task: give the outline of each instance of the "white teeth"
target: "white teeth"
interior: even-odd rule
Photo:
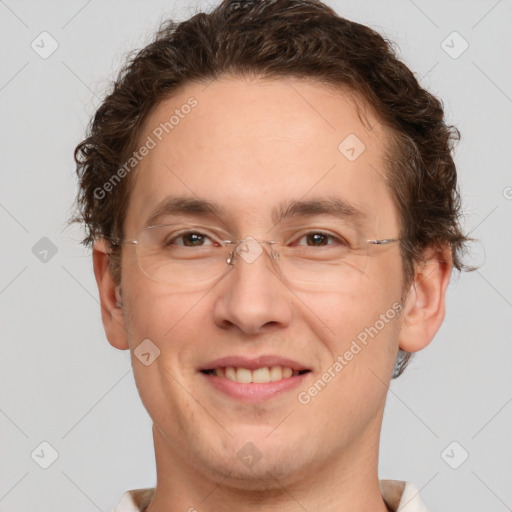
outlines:
[[[282,369],[283,374],[283,378],[287,378],[291,377],[293,372],[291,368],[287,367],[286,367]]]
[[[274,382],[282,379],[282,368],[278,366],[273,366],[270,370],[270,380]]]
[[[251,372],[249,369],[243,368],[238,368],[236,371],[236,378],[237,382],[242,383],[249,383],[252,381],[252,377]]]
[[[225,371],[225,375],[227,379],[234,381],[236,381],[236,370],[232,367],[226,367]]]
[[[235,367],[217,368],[214,370],[214,374],[218,377],[224,377],[232,381],[243,383],[265,383],[278,381],[284,378],[288,378],[294,375],[298,375],[299,371],[294,371],[288,367],[272,366],[274,367],[263,367],[252,371],[245,368],[233,368]]]
[[[263,367],[265,368],[260,368],[253,371],[252,374],[252,382],[257,383],[263,383],[270,382],[270,373],[268,367]]]

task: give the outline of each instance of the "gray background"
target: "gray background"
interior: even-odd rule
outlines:
[[[108,82],[120,66],[127,51],[145,45],[161,19],[170,14],[183,20],[207,2],[131,1],[0,1],[0,110],[0,155],[1,163],[0,210],[2,245],[0,268],[1,345],[0,372],[0,430],[1,434],[0,511],[109,511],[126,489],[155,485],[155,474],[150,419],[139,401],[127,353],[111,348],[104,336],[89,252],[79,246],[80,231],[64,228],[76,188],[72,154]],[[417,356],[405,374],[390,387],[382,437],[380,477],[411,480],[419,487],[429,509],[473,512],[512,510],[512,435],[510,312],[512,306],[510,217],[512,208],[511,142],[512,138],[512,40],[510,33],[512,2],[506,1],[349,0],[329,3],[343,16],[369,25],[396,41],[405,62],[420,76],[423,84],[444,100],[449,120],[460,128],[463,137],[456,154],[466,212],[466,229],[482,241],[487,259],[479,271],[452,279],[445,322],[433,343]],[[456,59],[442,48],[443,41],[456,30],[470,46]],[[56,51],[45,60],[30,46],[33,40],[40,46],[43,30],[59,43]],[[459,36],[451,36],[443,46],[454,54],[464,47]],[[59,456],[46,470],[39,466],[52,462],[51,451],[42,441],[50,442]],[[46,39],[43,46],[47,52],[52,41]]]

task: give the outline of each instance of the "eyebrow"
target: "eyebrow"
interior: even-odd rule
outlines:
[[[297,217],[309,217],[317,215],[327,215],[344,219],[349,219],[356,225],[361,225],[367,216],[354,205],[337,197],[322,197],[305,200],[291,200],[282,203],[272,210],[272,221],[276,224],[286,219]],[[183,196],[168,196],[157,205],[151,212],[146,222],[146,226],[151,226],[161,217],[167,215],[199,215],[214,216],[220,218],[226,218],[226,213],[224,208],[220,203],[206,199]]]
[[[160,202],[151,212],[146,222],[146,227],[153,225],[161,217],[167,215],[211,215],[219,217],[224,214],[224,208],[218,203],[206,199],[183,196],[169,196]]]
[[[366,219],[366,215],[357,207],[349,202],[336,197],[323,197],[321,198],[313,198],[309,200],[290,201],[282,204],[273,210],[272,217],[274,223],[278,223],[288,218],[295,217],[305,217],[319,215],[326,215],[345,219],[349,219],[359,226]]]

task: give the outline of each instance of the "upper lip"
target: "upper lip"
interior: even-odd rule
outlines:
[[[201,370],[212,370],[216,368],[225,367],[245,368],[251,370],[255,370],[259,368],[277,366],[284,367],[288,367],[295,371],[308,370],[310,369],[308,367],[294,360],[274,355],[263,355],[256,358],[249,358],[242,356],[229,356],[216,359],[205,364],[198,369]]]

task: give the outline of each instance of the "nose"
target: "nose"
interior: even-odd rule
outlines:
[[[273,261],[272,250],[261,245],[253,239],[249,238],[233,252],[227,263],[234,266],[226,275],[217,290],[218,295],[214,308],[214,317],[216,325],[225,329],[237,329],[246,334],[253,335],[288,326],[292,318],[292,302],[289,297],[290,292],[279,276],[277,266]]]

